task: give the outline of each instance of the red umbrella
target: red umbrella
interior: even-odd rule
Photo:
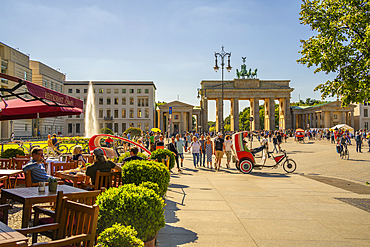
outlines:
[[[34,119],[38,117],[41,118],[72,115],[78,115],[84,112],[82,109],[75,107],[67,107],[53,106],[49,106],[38,100],[26,102],[20,99],[12,99],[5,102],[9,105],[5,108],[4,102],[0,101],[0,121],[8,120],[25,119]]]

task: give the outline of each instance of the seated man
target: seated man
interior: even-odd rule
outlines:
[[[260,152],[264,149],[267,149],[268,157],[270,157],[269,153],[268,152],[268,142],[267,135],[264,135],[264,138],[261,142],[261,146],[257,148],[253,149],[250,150],[253,155],[254,155],[259,152]]]
[[[118,171],[121,171],[121,167],[116,165],[116,164],[111,161],[106,159],[103,149],[99,148],[97,148],[92,152],[94,159],[94,164],[92,165],[87,167],[86,172],[86,180],[84,181],[88,182],[90,177],[91,179],[91,183],[95,185],[95,181],[96,171],[107,172],[111,172],[111,168],[112,170],[113,168]]]
[[[44,150],[39,147],[34,147],[31,152],[32,157],[30,161],[23,167],[23,171],[25,172],[27,171],[31,171],[31,177],[32,183],[44,182],[48,182],[49,177],[53,177],[49,175],[48,175],[45,169],[45,165],[47,165],[43,157],[43,151]]]
[[[130,157],[128,157],[123,160],[123,164],[129,161],[134,160],[143,160],[143,158],[138,156],[137,157],[138,152],[138,148],[135,146],[133,147],[131,147],[130,150]]]

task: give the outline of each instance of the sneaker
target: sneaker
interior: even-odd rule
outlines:
[[[181,167],[183,167],[183,163],[181,163]]]
[[[182,170],[180,169],[178,169],[178,172],[182,172]]]

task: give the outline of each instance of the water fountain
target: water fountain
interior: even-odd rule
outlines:
[[[95,106],[95,97],[93,89],[92,83],[90,80],[89,85],[87,99],[85,114],[85,137],[89,138],[94,135],[98,133],[99,129],[98,128],[98,124]]]

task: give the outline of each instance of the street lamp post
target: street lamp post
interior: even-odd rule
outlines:
[[[221,58],[221,62],[222,80],[221,84],[222,88],[222,95],[221,114],[221,120],[222,118],[221,125],[221,131],[224,138],[224,122],[223,115],[224,101],[223,103],[224,98],[224,94],[223,90],[224,88],[223,84],[224,76],[224,64],[225,66],[224,59],[227,55],[228,57],[228,65],[226,68],[228,72],[230,72],[232,68],[230,65],[230,62],[231,52],[227,53],[224,51],[224,47],[222,45],[222,50],[220,53],[216,53],[215,51],[215,64],[214,69],[216,73],[219,69],[218,64],[217,66],[218,58]]]

